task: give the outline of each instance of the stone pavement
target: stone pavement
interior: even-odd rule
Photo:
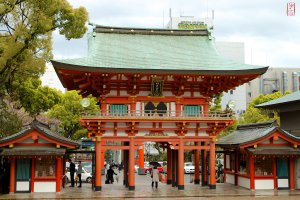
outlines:
[[[191,184],[187,182],[185,184],[185,190],[180,191],[175,187],[160,183],[158,189],[152,188],[151,185],[151,180],[149,176],[140,176],[136,175],[136,187],[135,191],[130,191],[122,185],[122,177],[120,176],[119,183],[109,184],[103,184],[102,187],[102,191],[98,192],[92,191],[91,184],[85,183],[82,188],[72,188],[67,186],[59,193],[23,193],[0,195],[0,199],[108,199],[112,200],[121,199],[173,199],[190,200],[195,199],[204,200],[208,199],[210,200],[217,199],[215,200],[245,199],[245,200],[254,198],[265,199],[294,199],[300,200],[300,190],[291,191],[287,190],[280,190],[276,191],[272,190],[261,190],[253,192],[247,189],[229,184],[217,184],[217,190],[211,190],[207,187]],[[189,176],[187,174],[185,180],[187,180]],[[104,176],[103,178],[103,183],[104,183]]]

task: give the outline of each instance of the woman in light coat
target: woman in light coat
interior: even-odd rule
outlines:
[[[151,172],[152,182],[152,188],[154,187],[154,183],[155,181],[155,185],[156,189],[158,186],[159,176],[159,172],[156,166],[155,165]]]

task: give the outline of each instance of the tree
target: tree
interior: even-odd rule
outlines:
[[[219,94],[221,95],[216,96],[213,98],[213,102],[210,108],[210,111],[220,111],[222,110],[222,106],[221,104],[223,93]]]
[[[31,115],[29,116],[36,116],[43,112],[46,112],[55,105],[59,103],[61,99],[62,93],[59,91],[55,89],[51,88],[47,86],[42,86],[41,83],[40,79],[36,79],[30,78],[30,79],[26,81],[23,85],[20,86],[19,91],[20,89],[18,98],[20,101],[21,106]]]
[[[279,116],[277,112],[273,110],[271,110],[255,108],[255,106],[281,97],[287,94],[289,94],[289,92],[287,92],[284,94],[283,94],[279,91],[274,93],[264,95],[262,94],[252,100],[249,104],[243,117],[239,122],[241,124],[245,124],[256,123],[265,122],[273,120],[277,120],[278,123],[279,121]]]
[[[49,111],[47,115],[52,118],[56,118],[60,121],[60,125],[59,126],[63,133],[65,137],[66,137],[74,139],[79,139],[83,134],[88,132],[85,132],[81,130],[84,129],[80,124],[80,116],[82,112],[95,112],[99,110],[99,107],[96,105],[97,101],[95,98],[91,97],[89,98],[90,102],[90,104],[87,108],[82,107],[81,103],[82,97],[76,92],[78,91],[67,91],[66,93],[62,95],[62,97],[61,102],[57,104]]]
[[[82,7],[74,9],[66,0],[44,0],[40,1],[36,0],[2,0],[0,4],[0,87],[1,97],[5,91],[12,94],[13,88],[13,83],[16,81],[24,81],[30,77],[37,77],[44,72],[45,64],[52,56],[51,50],[52,42],[51,38],[53,30],[58,30],[60,34],[65,36],[67,39],[78,38],[82,37],[88,28],[85,25],[88,19],[88,15],[86,9]]]

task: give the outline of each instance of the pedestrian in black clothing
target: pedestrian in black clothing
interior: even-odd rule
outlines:
[[[71,161],[73,160],[69,159],[69,164],[70,162],[69,168],[70,172],[71,186],[69,187],[74,187],[74,180],[75,168],[75,164]]]
[[[112,184],[114,181],[113,176],[114,174],[117,175],[112,168],[111,166],[107,171],[107,183]]]

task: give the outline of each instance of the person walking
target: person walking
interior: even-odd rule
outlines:
[[[71,186],[69,187],[74,187],[74,180],[75,168],[75,164],[71,161],[73,160],[69,159],[69,164],[70,162],[69,168],[70,172]]]
[[[77,172],[77,174],[79,181],[79,186],[77,187],[82,187],[82,178],[81,180],[82,177],[81,176],[83,171],[81,161],[79,161]]]
[[[155,183],[155,187],[158,188],[159,174],[159,172],[156,166],[155,165],[151,171],[152,183],[152,189],[154,187],[154,183]]]
[[[107,171],[107,180],[108,184],[113,184],[114,180],[113,175],[117,175],[114,171],[111,166],[110,167]]]

